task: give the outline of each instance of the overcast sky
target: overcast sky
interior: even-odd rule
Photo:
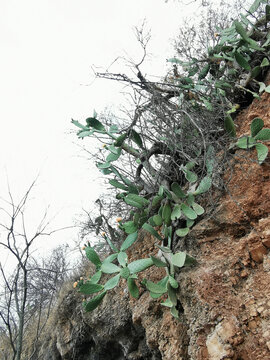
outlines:
[[[171,0],[167,4],[162,0],[0,0],[0,44],[1,48],[0,67],[0,117],[1,121],[0,142],[0,196],[6,197],[6,174],[13,194],[18,197],[23,194],[36,175],[40,173],[34,195],[39,205],[35,205],[33,218],[42,216],[42,209],[50,205],[50,215],[59,214],[53,224],[57,227],[71,225],[73,220],[83,207],[88,208],[102,190],[101,181],[96,179],[99,175],[94,166],[86,160],[84,153],[80,151],[70,122],[71,118],[82,120],[92,115],[93,109],[100,111],[107,105],[118,103],[120,98],[118,85],[100,80],[93,81],[92,65],[106,69],[116,57],[128,54],[135,60],[140,58],[141,52],[134,35],[134,26],[140,25],[145,17],[152,34],[149,50],[152,54],[143,70],[153,75],[160,75],[166,64],[166,58],[173,55],[171,39],[176,36],[185,8],[179,2]],[[45,247],[77,236],[74,231],[55,236],[51,241],[39,245]],[[195,15],[195,3],[189,7],[189,13]],[[91,141],[85,138],[84,144]],[[117,70],[118,62],[113,69]]]

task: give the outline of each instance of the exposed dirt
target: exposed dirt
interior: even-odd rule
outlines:
[[[191,234],[199,247],[197,255],[199,266],[180,275],[179,279],[182,283],[181,299],[184,306],[189,338],[188,358],[202,360],[206,359],[217,360],[226,359],[249,360],[270,359],[270,229],[270,167],[269,156],[263,165],[259,165],[256,160],[256,150],[251,151],[237,150],[234,159],[231,164],[231,170],[226,174],[227,178],[231,177],[228,187],[228,191],[220,201],[220,204],[211,220],[205,220],[196,225]],[[270,127],[270,94],[264,93],[261,100],[255,100],[249,108],[241,113],[237,118],[238,136],[250,133],[249,125],[254,117],[261,117],[264,121],[266,127]]]
[[[223,359],[248,360],[270,359],[270,216],[270,164],[269,157],[262,165],[258,165],[256,150],[252,149],[248,151],[238,149],[231,162],[231,167],[225,175],[228,185],[227,192],[220,201],[213,218],[202,221],[196,225],[190,235],[189,243],[193,241],[195,254],[199,264],[192,269],[185,270],[179,274],[180,289],[179,298],[184,308],[180,323],[173,319],[168,311],[160,306],[145,293],[141,297],[138,301],[131,301],[133,321],[142,325],[146,330],[147,345],[159,348],[163,359],[219,360]],[[265,93],[260,100],[255,100],[249,108],[241,112],[237,119],[237,137],[250,133],[250,124],[254,117],[262,117],[266,127],[270,127],[270,94]],[[142,242],[138,243],[132,254],[135,259],[153,250],[153,238],[146,234]],[[152,269],[147,272],[153,280],[159,280],[162,276]]]

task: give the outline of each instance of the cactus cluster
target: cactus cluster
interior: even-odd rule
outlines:
[[[185,180],[181,183],[174,181],[166,186],[158,182],[155,169],[151,168],[148,155],[151,151],[146,146],[149,139],[134,129],[136,120],[126,129],[120,130],[116,124],[108,126],[99,121],[95,112],[93,117],[87,118],[85,125],[73,119],[72,123],[80,129],[77,135],[81,138],[94,136],[107,141],[103,146],[105,161],[96,163],[103,175],[110,175],[109,184],[117,190],[116,198],[132,208],[128,221],[118,218],[118,226],[127,235],[119,250],[114,244],[108,235],[102,234],[114,253],[102,261],[94,249],[88,243],[85,248],[86,257],[96,266],[96,273],[89,279],[80,279],[76,285],[80,292],[87,295],[98,294],[84,303],[85,311],[92,311],[99,305],[107,292],[117,286],[121,278],[126,281],[131,296],[139,298],[138,278],[137,274],[152,266],[166,268],[166,276],[157,283],[144,279],[141,283],[155,299],[167,294],[167,299],[161,304],[169,307],[173,316],[178,317],[176,293],[179,285],[175,277],[175,270],[195,263],[195,259],[183,252],[173,253],[173,241],[178,237],[183,238],[187,235],[197,219],[204,214],[205,210],[200,203],[200,195],[210,190],[215,166],[215,150],[210,141],[206,146],[203,131],[197,126],[194,130],[204,140],[199,143],[200,149],[195,147],[194,156],[180,164],[176,162],[178,175]],[[179,108],[186,92],[197,95],[192,98],[194,108],[205,109],[209,112],[213,111],[212,101],[222,104],[229,110],[225,112],[224,129],[232,138],[238,140],[230,146],[245,149],[256,148],[260,165],[264,162],[268,154],[268,147],[261,142],[270,140],[270,129],[264,128],[263,119],[255,118],[251,124],[251,134],[237,139],[235,125],[231,114],[239,110],[239,105],[231,103],[232,90],[238,88],[246,94],[248,92],[258,99],[263,92],[270,92],[270,87],[258,80],[262,71],[270,67],[268,56],[270,43],[269,34],[259,42],[253,39],[253,30],[248,31],[249,23],[247,16],[242,16],[242,22],[234,21],[231,27],[224,30],[218,30],[218,44],[213,48],[208,48],[208,55],[203,59],[193,58],[189,64],[176,59],[169,59],[170,62],[178,64],[187,74],[176,79],[179,93]],[[142,228],[156,238],[159,256],[129,262],[126,250],[134,244]],[[129,154],[138,168],[136,174],[132,182],[115,164],[125,154]],[[143,166],[157,186],[149,191],[138,180]],[[158,153],[171,156],[178,151],[178,145],[171,149],[171,144],[166,136]],[[245,72],[250,82],[257,85],[257,92],[237,83],[235,79]],[[254,13],[265,0],[255,0],[249,10],[249,14]],[[267,3],[265,7],[265,22],[270,21],[270,7]],[[102,274],[109,274],[113,275],[106,283],[102,284]],[[260,54],[260,61],[254,68],[253,61],[255,54]],[[183,109],[182,111],[194,126],[194,122]],[[203,163],[196,160],[202,153]],[[173,129],[174,135],[182,132],[178,129]],[[237,63],[237,67],[231,65]]]
[[[135,298],[139,297],[140,292],[135,280],[139,279],[137,274],[152,266],[161,267],[166,268],[166,275],[162,280],[157,283],[144,279],[141,283],[149,292],[151,297],[155,299],[167,293],[167,299],[160,304],[169,307],[173,316],[178,318],[177,301],[176,291],[178,287],[178,283],[175,278],[175,268],[181,268],[193,264],[195,259],[183,252],[173,254],[169,247],[165,247],[159,246],[163,254],[162,259],[152,256],[148,258],[141,259],[129,262],[126,250],[137,240],[138,231],[127,236],[119,250],[108,256],[102,261],[94,249],[89,244],[84,249],[87,257],[95,266],[96,270],[95,274],[86,280],[82,278],[74,284],[80,293],[87,295],[97,294],[88,301],[84,301],[83,305],[86,311],[93,311],[102,301],[107,292],[117,286],[121,278],[126,281],[131,296]],[[102,278],[102,274],[115,274],[105,284],[101,284]]]

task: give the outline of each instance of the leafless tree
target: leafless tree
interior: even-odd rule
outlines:
[[[120,134],[128,134],[124,142],[131,146],[122,147],[126,157],[121,157],[125,162],[121,170],[137,184],[142,186],[147,193],[153,193],[163,181],[176,181],[180,183],[184,180],[179,172],[174,170],[187,161],[194,161],[204,169],[206,146],[215,142],[215,137],[222,132],[221,126],[226,104],[223,108],[217,104],[215,111],[209,111],[202,101],[200,106],[200,97],[204,97],[207,89],[202,92],[198,90],[196,94],[192,94],[184,83],[181,84],[181,79],[177,79],[177,74],[174,75],[174,80],[160,77],[160,81],[151,81],[143,71],[143,67],[146,56],[146,50],[149,39],[148,33],[144,36],[143,29],[137,30],[137,39],[143,51],[141,59],[137,62],[129,61],[132,74],[128,75],[120,73],[102,72],[95,73],[97,77],[117,81],[129,88],[129,96],[133,101],[132,107],[125,111],[125,119],[122,123]],[[141,152],[134,151],[132,147],[132,129],[142,136]],[[194,105],[193,96],[198,100],[197,106]],[[137,160],[138,165],[134,168],[134,162],[129,159]],[[199,148],[205,150],[199,154]]]
[[[28,322],[33,313],[33,306],[40,306],[50,303],[51,299],[48,284],[52,287],[57,287],[61,276],[63,276],[63,268],[67,264],[55,263],[61,259],[60,252],[58,257],[54,259],[54,264],[47,263],[48,269],[38,266],[32,255],[32,250],[34,242],[41,237],[48,236],[61,229],[55,230],[48,230],[49,223],[46,211],[39,224],[33,232],[29,231],[30,225],[26,223],[26,208],[29,201],[30,194],[35,184],[35,180],[20,200],[16,203],[9,187],[7,200],[1,199],[1,219],[0,223],[1,235],[0,248],[1,246],[1,260],[0,264],[1,284],[0,320],[7,336],[13,353],[12,359],[20,360],[22,355],[25,330]],[[8,264],[3,258],[4,253],[8,258]],[[46,276],[43,275],[46,270]]]

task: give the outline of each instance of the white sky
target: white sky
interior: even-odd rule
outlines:
[[[6,197],[6,173],[8,176],[12,191],[18,197],[22,195],[36,175],[41,174],[34,195],[41,204],[35,207],[33,218],[42,216],[42,210],[50,204],[50,215],[59,214],[53,224],[57,227],[71,225],[75,215],[80,213],[82,208],[89,208],[92,201],[96,199],[101,189],[99,175],[94,166],[84,158],[84,155],[75,144],[76,136],[70,133],[74,129],[70,122],[71,118],[82,120],[92,114],[94,108],[99,112],[108,104],[119,103],[119,89],[115,83],[98,79],[90,86],[83,86],[92,83],[93,78],[91,70],[92,65],[108,67],[117,56],[129,54],[136,60],[140,58],[141,51],[135,39],[133,27],[140,24],[145,17],[152,34],[152,38],[149,48],[153,55],[148,65],[142,70],[160,75],[160,69],[164,68],[167,58],[173,55],[170,39],[176,36],[184,11],[183,5],[172,0],[166,4],[164,0],[6,0],[0,0],[0,125],[0,196]],[[70,239],[77,234],[73,231],[66,231],[41,244],[45,248]],[[190,13],[195,14],[196,3],[189,7]],[[91,141],[85,138],[84,144]]]

